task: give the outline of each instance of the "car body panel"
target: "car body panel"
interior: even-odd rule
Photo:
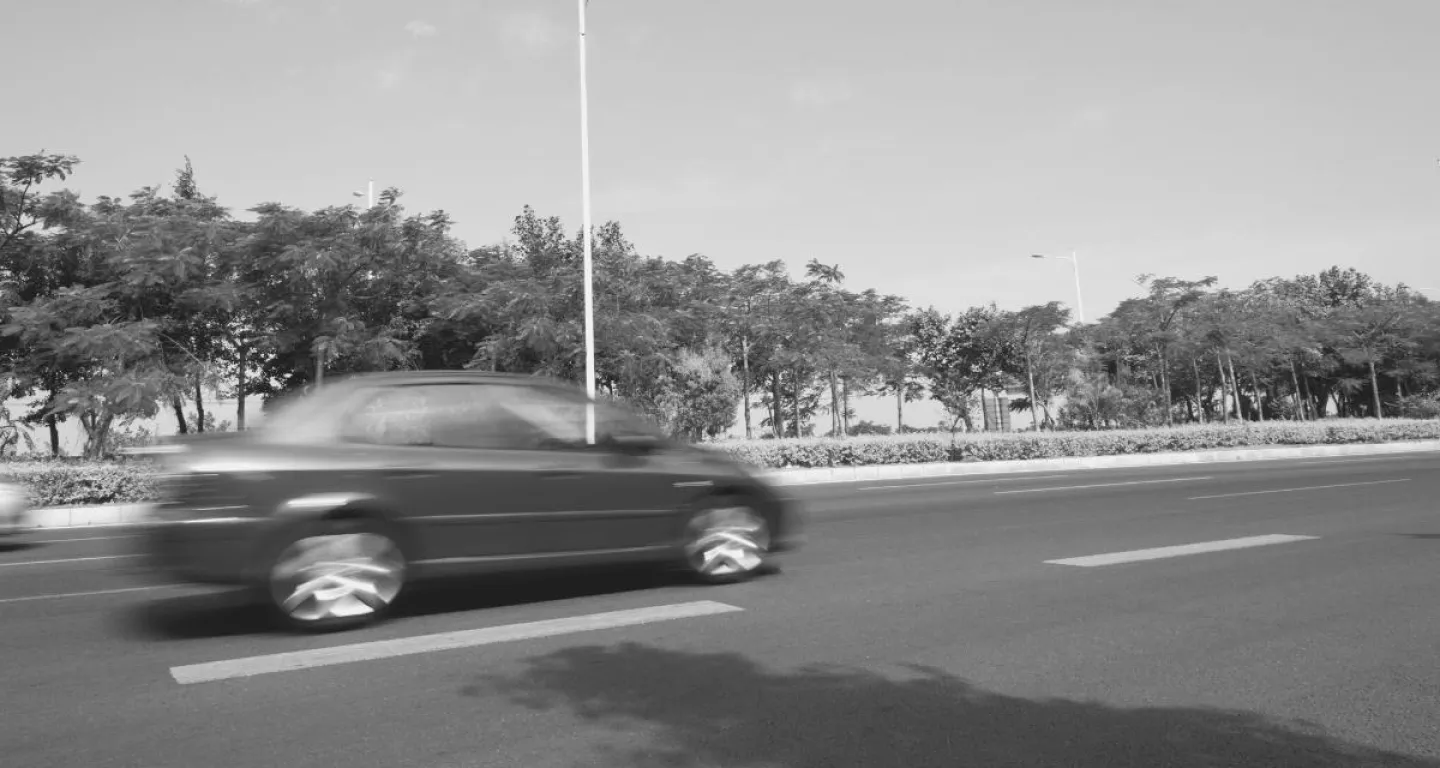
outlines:
[[[413,577],[673,559],[680,555],[687,512],[715,495],[740,495],[771,523],[774,551],[788,549],[798,531],[794,505],[736,461],[702,449],[657,438],[640,449],[603,445],[534,450],[359,444],[326,435],[325,418],[337,424],[367,388],[438,383],[505,382],[575,397],[575,388],[526,377],[447,371],[368,375],[326,386],[324,399],[299,400],[271,430],[176,440],[157,452],[164,471],[163,494],[142,540],[147,566],[167,579],[216,584],[256,585],[265,579],[267,559],[283,542],[314,521],[334,516],[366,516],[390,525],[410,564]]]

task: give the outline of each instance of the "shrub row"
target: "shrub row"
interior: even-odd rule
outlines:
[[[117,461],[85,461],[70,459],[48,459],[38,460],[21,458],[5,461],[0,467],[0,478],[23,485],[28,492],[30,503],[37,507],[47,507],[146,502],[156,497],[156,477],[153,463],[133,460]]]
[[[1440,439],[1440,420],[1376,420],[1247,423],[1243,425],[1196,425],[1159,429],[1087,432],[997,433],[960,434],[955,436],[930,434],[871,437],[716,442],[709,446],[754,465],[771,468],[796,468],[941,462],[970,462],[1175,452],[1265,446],[1375,443]]]
[[[1276,422],[1230,426],[1214,425],[1126,431],[989,434],[915,434],[859,437],[848,439],[797,439],[711,442],[705,446],[763,468],[791,468],[943,462],[968,462],[1189,451],[1275,445],[1355,444],[1440,439],[1440,420],[1395,420],[1378,421]],[[75,459],[11,459],[0,464],[0,477],[27,487],[32,504],[39,507],[146,502],[156,497],[155,464],[140,459],[94,462]]]

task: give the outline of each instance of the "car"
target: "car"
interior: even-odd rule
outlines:
[[[671,565],[701,582],[726,583],[748,580],[799,539],[795,506],[748,466],[717,453],[667,438],[636,413],[559,381],[534,376],[464,371],[410,371],[359,375],[331,380],[272,409],[257,430],[180,437],[148,450],[160,464],[161,492],[141,537],[143,569],[168,581],[249,587],[290,627],[309,631],[353,628],[382,619],[411,585],[436,577],[613,564]]]
[[[30,500],[25,488],[17,483],[9,482],[0,482],[0,535],[14,535],[26,531],[29,527]]]

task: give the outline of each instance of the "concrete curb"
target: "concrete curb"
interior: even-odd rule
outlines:
[[[956,462],[769,470],[763,476],[777,485],[800,485],[958,476],[1043,472],[1059,470],[1097,469],[1278,460],[1303,458],[1401,454],[1440,451],[1440,439],[1374,444],[1291,446],[1123,455],[985,462]]]
[[[150,504],[114,504],[102,505],[47,508],[32,509],[28,515],[27,526],[36,529],[93,528],[119,527],[132,526],[143,522],[149,517]]]
[[[978,475],[1006,474],[1084,469],[1097,469],[1278,460],[1302,458],[1410,454],[1440,450],[1440,439],[1376,444],[1295,446],[1145,454],[986,462],[959,462],[770,470],[761,474],[769,481],[783,486]],[[144,522],[149,516],[150,504],[120,504],[33,509],[29,515],[29,527],[37,529],[77,529],[133,526]]]

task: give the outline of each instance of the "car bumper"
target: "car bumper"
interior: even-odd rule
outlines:
[[[254,580],[254,554],[263,540],[264,528],[262,518],[206,518],[152,521],[143,527],[140,537],[139,570],[159,581],[223,585],[245,585]]]
[[[29,501],[26,492],[22,487],[6,483],[0,485],[0,536],[6,536],[13,535],[27,531],[31,526]]]

